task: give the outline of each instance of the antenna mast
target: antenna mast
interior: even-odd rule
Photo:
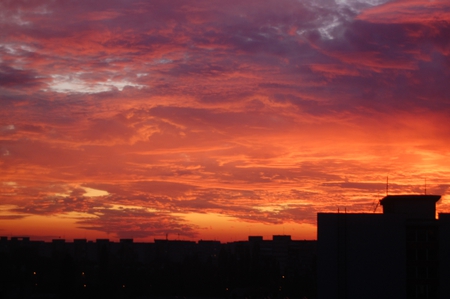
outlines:
[[[388,192],[389,188],[388,190],[389,186],[389,184],[388,175],[386,178],[386,197],[388,194]]]
[[[373,210],[373,213],[375,213],[377,209],[380,204],[380,200],[378,200]]]
[[[427,193],[427,180],[425,177],[425,196]]]

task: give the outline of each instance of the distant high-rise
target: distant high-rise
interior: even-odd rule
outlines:
[[[436,203],[441,197],[437,195],[388,195],[379,202],[383,208],[383,214],[349,213],[318,213],[318,299],[397,298],[450,298],[450,214],[440,213],[436,219]]]

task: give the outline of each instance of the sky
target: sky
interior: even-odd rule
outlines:
[[[86,238],[132,239],[145,242],[161,239],[239,241],[256,234],[270,240],[273,235],[289,235],[298,240],[316,238],[317,212],[382,212],[375,204],[387,194],[442,194],[436,210],[450,213],[450,1],[429,0],[226,0],[154,0],[42,1],[0,0],[0,236],[27,236],[39,240]]]

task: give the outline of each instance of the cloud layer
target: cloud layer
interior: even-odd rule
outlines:
[[[0,221],[12,234],[26,234],[34,216],[73,217],[73,230],[107,233],[113,238],[132,237],[149,240],[171,234],[190,239],[206,238],[212,230],[219,240],[228,241],[225,230],[235,228],[236,238],[245,238],[248,233],[265,235],[268,227],[284,227],[297,238],[314,237],[313,233],[302,230],[303,225],[315,225],[316,213],[344,208],[351,211],[372,212],[374,203],[385,194],[388,175],[390,194],[426,192],[444,195],[438,210],[448,211],[450,129],[447,125],[450,112],[450,4],[446,1],[330,1],[150,1],[116,1],[93,2],[4,1],[0,4]],[[192,216],[208,215],[213,223],[208,225]]]

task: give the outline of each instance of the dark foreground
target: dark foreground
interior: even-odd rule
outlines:
[[[268,299],[285,298],[316,298],[315,251],[315,242],[299,243],[285,239],[281,242],[266,241],[250,242],[237,242],[230,244],[221,244],[217,242],[205,242],[201,243],[165,240],[154,243],[134,243],[129,240],[121,243],[105,242],[82,242],[66,243],[60,240],[49,243],[20,240],[3,240],[0,244],[0,298],[156,298],[172,299],[195,298],[264,298]]]

